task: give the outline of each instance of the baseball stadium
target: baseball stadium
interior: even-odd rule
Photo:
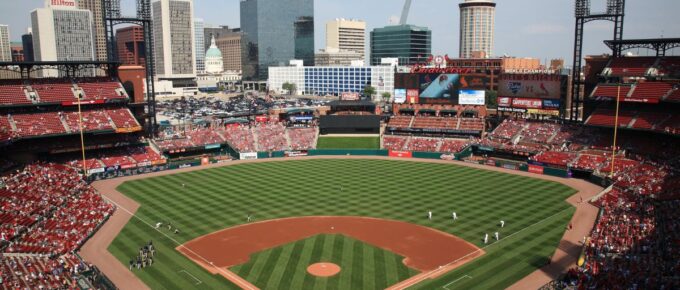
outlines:
[[[522,72],[506,70],[487,59],[468,66],[465,60],[433,55],[411,66],[394,66],[394,90],[379,101],[372,86],[337,94],[279,94],[270,87],[250,89],[244,81],[234,94],[199,91],[177,99],[164,99],[156,92],[153,45],[145,46],[142,65],[127,65],[111,54],[106,61],[0,61],[0,289],[537,289],[680,289],[680,66],[680,56],[670,55],[680,38],[622,39],[624,0],[607,1],[607,13],[590,13],[588,0],[576,0],[575,68]],[[115,42],[112,29],[122,23],[139,25],[139,39],[152,40],[151,0],[138,0],[136,17],[122,17],[118,1],[103,0],[106,44]],[[585,22],[607,19],[616,23],[614,40],[604,40],[610,55],[581,56]],[[632,56],[625,51],[651,49],[653,56]]]

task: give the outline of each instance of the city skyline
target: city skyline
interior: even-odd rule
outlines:
[[[573,1],[564,1],[516,0],[511,3],[507,1],[497,1],[496,16],[495,49],[496,56],[536,57],[543,61],[555,58],[564,58],[570,67],[573,45]],[[403,1],[385,0],[364,1],[352,0],[325,0],[315,2],[315,52],[325,47],[325,25],[327,21],[337,18],[360,19],[367,22],[367,31],[390,24],[389,20],[397,21],[403,6]],[[413,1],[408,23],[415,25],[429,27],[432,31],[433,54],[455,56],[459,54],[459,23],[458,0]],[[675,25],[674,11],[680,10],[680,1],[666,0],[654,0],[650,1],[627,1],[624,38],[635,38],[680,37],[680,26]],[[195,0],[195,17],[205,19],[206,24],[240,27],[239,0]],[[11,41],[18,41],[30,25],[30,11],[43,6],[44,0],[28,0],[16,2],[0,1],[0,24],[10,25]],[[610,53],[602,40],[611,38],[613,24],[602,22],[586,24],[586,35],[584,49],[584,55]],[[606,0],[592,0],[593,11],[604,10]],[[134,0],[121,0],[123,6],[134,9]],[[641,50],[640,55],[646,55],[651,52]],[[676,49],[670,54],[678,54],[680,50]]]

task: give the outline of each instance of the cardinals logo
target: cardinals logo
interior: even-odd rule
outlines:
[[[513,94],[517,94],[521,90],[522,86],[522,83],[520,82],[508,82],[508,88]]]

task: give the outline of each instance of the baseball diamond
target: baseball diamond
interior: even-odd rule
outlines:
[[[229,280],[204,269],[211,260],[198,264],[180,254],[181,245],[205,258],[198,248],[191,247],[191,240],[220,231],[254,226],[274,219],[317,216],[365,217],[397,221],[429,228],[461,238],[471,245],[470,254],[480,253],[475,248],[481,248],[484,254],[470,262],[456,265],[440,272],[438,267],[397,269],[408,266],[408,262],[388,267],[390,271],[377,270],[359,276],[338,274],[338,285],[359,285],[363,287],[392,285],[367,281],[383,281],[412,283],[406,286],[430,288],[429,284],[444,285],[463,275],[472,277],[455,283],[466,288],[486,289],[507,287],[545,264],[554,251],[574,210],[564,199],[575,193],[574,189],[559,183],[485,170],[435,162],[396,161],[383,158],[307,158],[303,160],[286,160],[267,162],[235,162],[228,166],[147,178],[139,176],[120,185],[117,189],[140,204],[139,209],[110,246],[109,251],[124,264],[137,249],[137,245],[152,239],[159,250],[154,267],[132,272],[151,288],[180,289],[195,288],[197,278],[202,288],[237,288]],[[303,274],[292,277],[270,272],[271,268],[289,272],[303,272],[314,260],[310,258],[322,254],[325,243],[309,242],[304,239],[328,240],[329,236],[316,234],[342,233],[339,228],[326,232],[314,232],[271,245],[265,233],[249,243],[262,246],[262,252],[253,251],[248,260],[239,260],[239,264],[222,264],[234,275],[256,287],[264,289],[280,289],[295,285],[319,289],[333,288]],[[373,249],[374,255],[355,255],[356,248],[333,251],[332,255],[347,255],[361,258],[347,265],[343,259],[335,261],[344,270],[366,263],[375,265],[375,252],[379,250],[384,255],[405,255],[397,250],[348,234],[356,247]],[[492,239],[486,246],[481,239],[485,233],[491,234],[497,231],[501,232],[500,241]],[[164,228],[152,229],[156,222],[170,223],[181,232],[177,234]],[[177,270],[183,270],[195,276],[177,275]],[[451,219],[452,211],[457,211],[458,220]],[[433,211],[433,219],[427,219],[427,211]],[[499,220],[508,223],[500,229]]]

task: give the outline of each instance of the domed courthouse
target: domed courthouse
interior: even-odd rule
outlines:
[[[223,59],[221,50],[216,46],[214,35],[211,40],[211,45],[206,52],[205,57],[205,72],[209,74],[219,74],[224,71],[223,66]]]

